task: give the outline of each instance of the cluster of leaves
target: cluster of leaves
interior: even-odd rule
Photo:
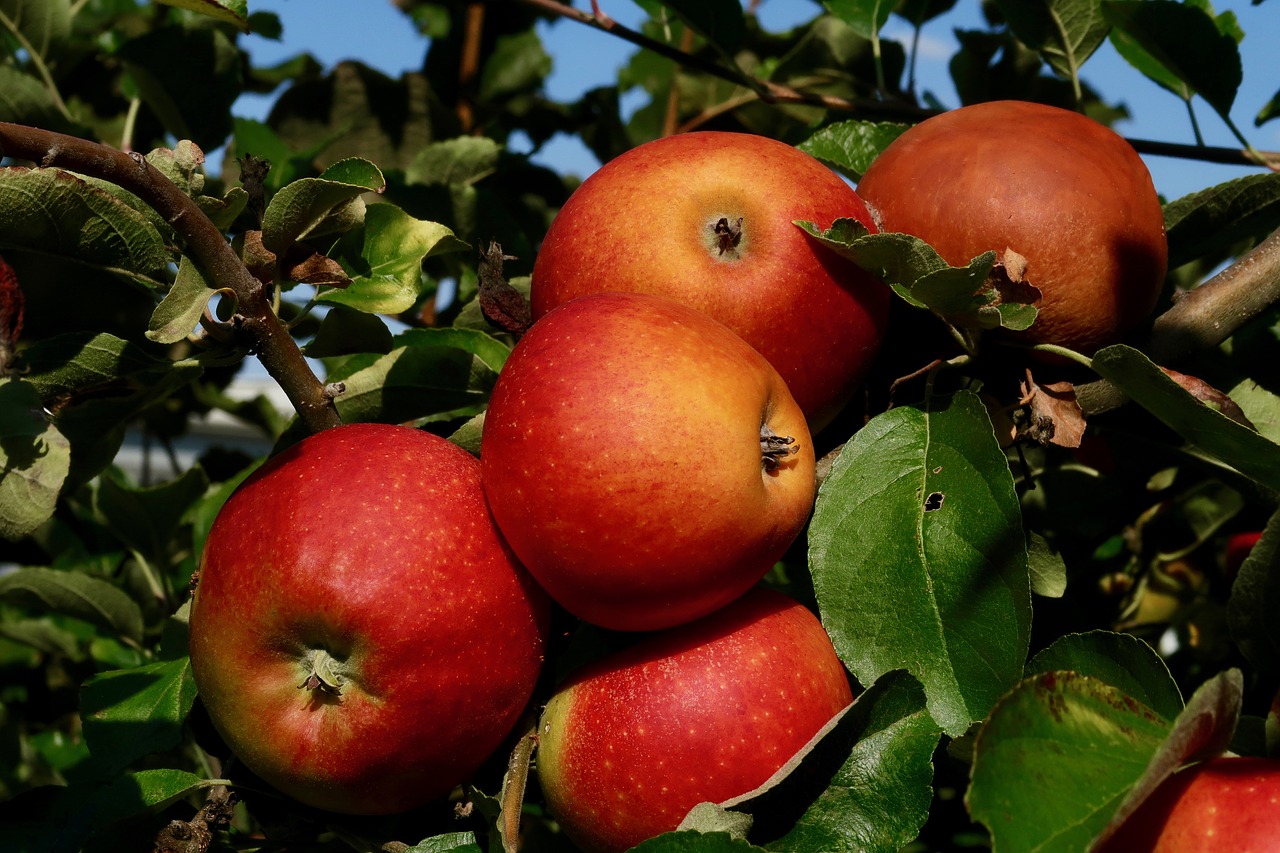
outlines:
[[[919,240],[863,233],[841,221],[813,235],[878,273],[900,297],[889,342],[866,399],[818,437],[832,453],[808,532],[768,580],[815,606],[863,694],[788,777],[823,780],[819,792],[786,781],[732,805],[753,818],[751,833],[723,810],[700,811],[697,828],[644,843],[644,851],[883,851],[992,843],[1001,849],[1082,850],[1177,765],[1225,750],[1275,756],[1266,718],[1280,682],[1274,623],[1280,442],[1275,312],[1268,309],[1222,344],[1194,354],[1196,375],[1226,395],[1189,394],[1186,377],[1160,369],[1140,349],[1119,345],[1063,367],[976,345],[991,329],[1034,322],[1028,299],[991,285],[995,256],[951,268]],[[272,308],[330,386],[342,421],[411,422],[473,448],[487,396],[515,340],[484,299],[503,259],[517,290],[550,219],[574,184],[511,149],[516,138],[539,148],[558,133],[579,137],[602,161],[659,134],[695,127],[753,131],[795,143],[855,179],[904,125],[940,103],[915,91],[909,51],[878,36],[891,13],[923,28],[953,4],[829,2],[814,19],[787,33],[769,33],[735,0],[649,2],[638,51],[611,85],[564,104],[543,93],[551,62],[537,35],[547,6],[399,0],[407,21],[430,38],[421,70],[394,80],[355,61],[326,70],[305,54],[271,68],[254,67],[237,41],[244,32],[278,38],[280,21],[237,0],[0,0],[0,119],[134,150],[193,202],[272,297]],[[52,144],[47,155],[0,167],[0,748],[0,845],[7,849],[111,849],[157,838],[167,819],[232,849],[371,847],[396,838],[424,852],[502,844],[501,756],[466,795],[475,807],[462,825],[447,804],[387,821],[341,821],[287,804],[236,773],[201,711],[185,652],[185,593],[214,514],[259,458],[212,449],[174,476],[136,482],[117,463],[129,432],[171,450],[195,420],[217,410],[259,430],[267,447],[293,441],[306,430],[263,399],[239,402],[227,391],[260,341],[245,331],[241,293],[197,263],[193,231],[90,168],[63,169]],[[1240,82],[1239,22],[1197,1],[987,3],[988,28],[960,33],[951,73],[965,102],[1014,97],[1076,107],[1106,122],[1123,111],[1081,82],[1079,70],[1105,38],[1150,79],[1188,102],[1197,94],[1226,122]],[[1259,173],[1167,204],[1171,293],[1193,287],[1280,226],[1280,176]],[[1043,400],[1106,381],[1133,402],[1090,418]],[[533,789],[524,810],[525,849],[566,849]],[[1265,529],[1261,543],[1237,571],[1223,564],[1223,542],[1233,532]],[[239,94],[281,91],[265,123],[231,115]],[[583,627],[568,641],[574,653],[620,640]],[[223,800],[229,783],[249,805],[232,812],[196,808]],[[227,149],[216,178],[205,174],[202,150]],[[639,91],[646,102],[624,119],[619,99]],[[885,121],[849,121],[840,110],[855,107]],[[1259,123],[1280,112],[1276,99],[1259,109]]]

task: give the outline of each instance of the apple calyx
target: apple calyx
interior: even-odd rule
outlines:
[[[298,687],[310,691],[320,690],[324,694],[335,696],[340,695],[343,680],[334,669],[334,665],[338,662],[326,651],[322,649],[315,651],[310,660],[311,672]]]
[[[767,423],[760,426],[760,442],[762,457],[762,466],[765,471],[774,471],[786,457],[799,452],[799,447],[792,436],[778,436]]]
[[[728,217],[721,216],[713,226],[717,249],[720,256],[730,253],[736,256],[738,247],[741,241],[743,232],[742,226],[743,218],[739,217],[732,223]]]

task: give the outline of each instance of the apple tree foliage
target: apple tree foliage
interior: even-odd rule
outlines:
[[[281,21],[244,0],[0,0],[0,542],[0,850],[250,850],[569,851],[546,813],[519,738],[453,801],[394,818],[352,820],[305,810],[256,785],[221,747],[200,707],[185,650],[185,602],[203,540],[221,503],[260,460],[213,446],[183,470],[172,451],[195,419],[220,411],[280,446],[340,421],[410,422],[476,450],[487,396],[520,330],[520,301],[541,235],[576,183],[530,157],[557,134],[577,138],[603,162],[645,140],[694,127],[752,131],[796,144],[852,179],[908,124],[948,105],[915,84],[912,47],[879,36],[891,15],[925,32],[945,25],[954,0],[830,1],[788,32],[767,31],[738,0],[640,0],[649,20],[637,31],[552,0],[396,0],[404,22],[429,38],[421,69],[394,80],[355,60],[326,68],[305,52],[269,68],[250,62],[243,36],[280,37]],[[1034,321],[1034,309],[991,284],[992,256],[951,268],[920,240],[796,223],[882,277],[898,296],[888,342],[866,390],[820,435],[821,485],[809,529],[766,580],[815,607],[861,692],[855,704],[762,790],[693,811],[682,830],[641,844],[646,853],[738,851],[1087,850],[1179,764],[1224,752],[1277,756],[1275,699],[1280,682],[1280,387],[1276,298],[1280,288],[1280,179],[1231,119],[1247,43],[1238,17],[1199,0],[991,0],[981,28],[960,30],[950,70],[963,103],[1014,97],[1073,107],[1110,124],[1127,108],[1080,76],[1104,40],[1150,82],[1151,96],[1182,98],[1194,121],[1138,148],[1183,158],[1257,164],[1250,174],[1165,203],[1171,267],[1158,316],[1135,340],[1094,353],[1032,354],[998,336]],[[553,61],[540,41],[547,25],[602,29],[631,53],[614,83],[561,103],[544,89]],[[566,623],[548,662],[547,682],[625,638]],[[297,415],[228,392],[253,358],[281,385]],[[1196,143],[1203,104],[1240,140],[1230,151]],[[141,481],[117,464],[126,435],[141,436],[151,455]],[[265,122],[235,116],[232,106],[246,92],[274,99]],[[1261,541],[1239,566],[1225,559],[1231,536],[1261,529]],[[1280,93],[1257,108],[1257,125],[1280,116]]]

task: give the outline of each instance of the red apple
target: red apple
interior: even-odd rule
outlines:
[[[1238,575],[1240,567],[1249,556],[1263,534],[1261,530],[1233,533],[1227,540],[1224,557],[1224,572],[1227,578],[1232,580]]]
[[[447,794],[501,745],[531,697],[541,666],[550,604],[507,549],[488,516],[475,459],[444,439],[407,427],[369,424],[336,427],[308,438],[277,455],[241,485],[218,514],[206,542],[190,618],[190,658],[199,692],[215,727],[246,767],[302,803],[337,812],[371,814],[403,811]]]
[[[614,630],[652,630],[690,621],[726,604],[756,583],[775,563],[803,527],[814,500],[814,454],[804,417],[781,378],[766,360],[720,322],[672,300],[646,294],[606,293],[573,299],[539,319],[515,347],[494,387],[483,429],[480,458],[484,486],[496,523],[520,560],[554,599],[580,618]]]
[[[1184,768],[1169,778],[1153,792],[1096,853],[1276,853],[1280,853],[1280,762],[1261,758],[1222,757]]]
[[[533,268],[531,299],[535,320],[573,297],[608,290],[638,291],[665,295],[708,313],[731,328],[768,359],[784,378],[815,431],[828,422],[862,382],[880,344],[888,312],[889,290],[856,265],[817,243],[793,223],[809,220],[826,229],[838,217],[854,218],[875,229],[865,206],[851,187],[816,159],[791,146],[763,136],[722,132],[694,132],[663,138],[635,148],[604,165],[579,186],[556,216],[541,246]]]
[[[589,853],[623,851],[651,836],[675,829],[688,811],[700,802],[721,802],[752,791],[774,774],[853,698],[846,673],[818,619],[800,604],[766,588],[757,588],[730,605],[694,623],[654,634],[621,652],[584,667],[557,690],[540,719],[537,772],[549,810],[576,844]]]
[[[1089,353],[1122,337],[1147,318],[1155,304],[1166,273],[1167,250],[1161,205],[1146,166],[1128,143],[1109,128],[1078,113],[1045,105],[1014,101],[997,101],[963,107],[925,120],[899,136],[875,159],[858,184],[858,193],[874,211],[882,230],[912,234],[931,244],[948,264],[963,265],[986,251],[1012,250],[1027,259],[1026,280],[1040,290],[1039,313],[1034,325],[1020,337],[1031,342],[1056,344]]]

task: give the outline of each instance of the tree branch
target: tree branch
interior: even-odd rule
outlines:
[[[708,58],[696,55],[631,29],[604,15],[596,15],[576,9],[559,0],[518,0],[523,3],[555,16],[571,20],[615,36],[684,66],[755,91],[763,102],[774,104],[788,103],[815,106],[877,120],[917,122],[936,114],[937,110],[928,110],[900,101],[882,101],[870,99],[848,99],[802,91],[776,82],[760,80],[735,68],[728,67]],[[1280,152],[1252,152],[1246,149],[1175,143],[1129,138],[1130,144],[1140,153],[1231,165],[1260,166],[1280,171]]]
[[[314,432],[339,424],[338,415],[322,384],[310,369],[297,344],[276,315],[264,287],[249,272],[222,232],[204,215],[194,201],[141,156],[131,155],[101,144],[66,135],[0,121],[0,154],[33,162],[43,167],[55,166],[105,180],[131,192],[161,215],[185,242],[185,250],[211,284],[234,292],[243,327],[264,367],[281,386],[308,429]]]

